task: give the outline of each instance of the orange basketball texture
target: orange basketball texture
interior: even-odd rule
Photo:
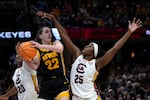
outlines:
[[[30,47],[32,46],[31,42],[27,41],[28,42],[23,42],[19,45],[18,52],[20,56],[21,56],[23,60],[32,60],[35,56],[37,52],[35,48],[34,47]]]

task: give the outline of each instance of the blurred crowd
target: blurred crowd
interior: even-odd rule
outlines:
[[[106,85],[102,87],[100,87],[101,95],[104,100],[150,100],[150,69],[150,65],[144,64],[131,63],[127,63],[123,66],[116,66],[116,69],[112,70],[111,74],[109,75],[108,82],[104,84]],[[100,85],[100,80],[99,83]]]
[[[124,25],[127,25],[128,20],[135,16],[136,17],[140,18],[142,20],[145,27],[150,27],[150,1],[148,0],[94,0],[35,0],[37,1],[32,4],[36,7],[40,10],[41,10],[54,14],[66,28],[90,27],[96,27],[101,28],[106,27],[108,28],[125,27]],[[114,68],[108,76],[109,76],[108,81],[104,83],[106,85],[100,85],[99,90],[103,100],[150,100],[150,65],[146,64],[134,63],[127,63],[122,66],[115,64]],[[14,70],[10,69],[3,77],[0,77],[0,95],[6,92],[8,88],[12,82],[11,78]],[[19,25],[25,25],[22,27],[27,27],[31,26],[33,20],[31,20],[31,16],[25,15],[21,12],[20,15],[16,16],[16,20],[17,20]],[[101,81],[97,81],[98,84],[102,84]],[[29,16],[27,17],[22,17],[24,16]],[[110,67],[112,66],[111,64]]]
[[[64,26],[69,27],[108,27],[112,28],[117,27],[124,27],[128,21],[130,19],[135,16],[136,17],[141,18],[145,26],[148,27],[150,26],[150,2],[147,0],[139,0],[135,1],[127,0],[85,0],[57,0],[53,1],[49,0],[39,0],[34,4],[39,10],[43,10],[45,11],[53,14],[58,17],[58,18]]]
[[[0,14],[1,14],[0,18],[1,22],[0,25],[2,29],[7,28],[6,26],[9,26],[13,28],[18,27],[19,29],[21,24],[22,28],[32,28],[32,24],[33,26],[35,21],[35,17],[28,13],[31,11],[30,6],[34,6],[40,10],[45,11],[45,12],[54,14],[60,21],[63,26],[67,28],[86,27],[97,27],[99,28],[104,27],[113,28],[120,27],[124,27],[128,21],[128,20],[134,18],[132,17],[137,17],[141,19],[142,20],[145,27],[149,27],[150,25],[150,4],[149,0],[139,0],[135,1],[127,0],[80,0],[53,0],[55,1],[49,0],[2,0],[4,1],[0,1]]]
[[[34,6],[40,10],[45,11],[45,12],[54,14],[59,20],[63,26],[67,28],[86,27],[97,27],[99,28],[104,27],[113,28],[120,27],[124,27],[128,21],[134,17],[138,17],[139,18],[143,21],[143,25],[146,27],[150,27],[150,4],[149,0],[139,0],[135,1],[127,0],[80,0],[53,0],[55,1],[49,0],[5,0],[0,2],[0,8],[2,16],[0,16],[2,23],[0,23],[0,25],[3,27],[6,23],[8,27],[9,26],[13,27],[15,26],[20,28],[20,24],[23,28],[31,28],[31,26],[35,24],[34,23],[36,19],[30,14],[28,13],[31,11],[30,6]],[[5,2],[5,3],[2,2],[6,1]]]

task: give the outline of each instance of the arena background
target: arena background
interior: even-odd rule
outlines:
[[[103,98],[118,98],[119,94],[117,89],[120,89],[117,82],[112,82],[114,81],[112,77],[115,75],[116,76],[119,74],[122,79],[124,83],[122,83],[125,89],[128,82],[130,81],[135,85],[136,82],[140,84],[137,92],[134,86],[134,94],[132,94],[133,90],[127,90],[131,97],[135,98],[140,95],[140,97],[144,100],[149,96],[150,88],[149,84],[150,78],[150,4],[149,0],[141,0],[135,1],[125,0],[119,1],[121,0],[70,0],[57,0],[53,1],[49,0],[1,0],[0,3],[0,64],[1,94],[5,93],[8,87],[11,83],[11,77],[16,67],[15,58],[15,46],[18,41],[25,41],[30,40],[34,38],[39,27],[44,24],[54,27],[53,24],[43,20],[42,23],[40,18],[36,16],[31,7],[35,7],[38,9],[55,15],[66,29],[69,35],[75,44],[81,48],[86,44],[92,41],[98,41],[102,46],[104,50],[108,50],[125,32],[127,28],[128,20],[132,19],[134,16],[141,19],[143,22],[143,27],[136,31],[131,37],[128,41],[123,47],[117,54],[109,65],[103,69],[97,81],[99,85],[101,92]],[[125,99],[126,97],[125,93],[120,93]],[[112,95],[110,94],[110,90],[115,94]],[[26,32],[30,32],[27,35]],[[115,79],[119,81],[119,78]],[[18,35],[13,35],[16,33]],[[136,80],[133,78],[136,77]],[[141,76],[143,79],[142,81]]]

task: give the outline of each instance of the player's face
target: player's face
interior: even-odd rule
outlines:
[[[52,36],[51,29],[48,27],[44,27],[42,33],[41,35],[40,33],[40,37],[42,41],[42,43],[47,44],[49,44],[51,42]]]
[[[17,54],[16,57],[16,59],[15,59],[18,67],[21,67],[22,65],[22,61],[23,61],[21,57]]]
[[[90,44],[86,45],[82,51],[83,55],[86,56],[92,56],[93,58],[94,52],[94,48],[93,44]]]

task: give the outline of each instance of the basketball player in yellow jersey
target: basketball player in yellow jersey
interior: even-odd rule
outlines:
[[[66,31],[61,25],[58,21],[53,15],[44,13],[43,16],[50,19],[55,25],[58,29],[59,31],[63,31],[59,34],[61,34],[62,40],[67,50],[72,54],[74,63],[72,64],[70,80],[71,85],[71,89],[73,94],[72,100],[97,100],[99,99],[94,87],[94,82],[96,78],[96,77],[102,68],[106,66],[113,58],[118,51],[125,43],[134,31],[141,27],[142,25],[142,23],[140,19],[138,19],[134,18],[132,22],[130,21],[129,20],[128,29],[124,36],[118,41],[117,41],[115,45],[104,54],[100,56],[99,55],[102,51],[102,50],[98,44],[93,42],[92,42],[85,46],[83,50],[81,52],[79,48],[75,46],[69,37]]]
[[[39,100],[69,100],[68,79],[67,81],[66,74],[66,70],[64,65],[63,52],[63,48],[64,50],[62,43],[58,40],[52,41],[52,32],[51,28],[45,26],[40,29],[35,39],[35,41],[32,41],[32,43],[34,46],[34,47],[38,48],[38,50],[40,61],[39,71],[37,71],[41,74],[39,75],[41,79],[40,83],[40,87]]]

